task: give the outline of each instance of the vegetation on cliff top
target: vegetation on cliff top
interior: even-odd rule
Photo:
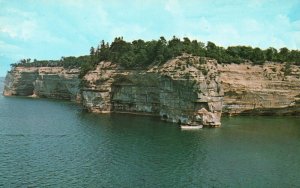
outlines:
[[[62,66],[68,68],[81,68],[81,77],[85,75],[88,71],[93,69],[100,61],[105,60],[111,61],[119,64],[123,67],[133,69],[141,69],[153,65],[158,65],[163,63],[170,59],[180,55],[186,53],[198,56],[203,56],[216,59],[220,63],[236,63],[238,64],[249,60],[255,64],[262,64],[266,61],[285,62],[292,62],[300,66],[300,50],[290,50],[284,47],[278,50],[272,47],[263,50],[257,47],[255,48],[248,46],[230,46],[226,48],[218,46],[212,42],[208,42],[205,44],[196,40],[191,40],[185,36],[182,40],[174,36],[171,40],[167,41],[163,36],[159,40],[145,41],[140,39],[129,42],[125,41],[122,37],[118,37],[110,44],[102,40],[100,44],[96,48],[91,46],[89,55],[77,57],[63,57],[59,60],[44,60],[40,61],[28,59],[23,59],[16,63],[10,65],[14,67],[19,66],[33,67],[50,66]]]

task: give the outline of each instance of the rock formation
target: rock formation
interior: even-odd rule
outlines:
[[[115,64],[108,62],[102,62],[97,66],[96,70],[88,73],[83,80],[84,85],[82,89],[82,103],[89,111],[103,113],[115,112],[158,115],[164,120],[174,122],[189,124],[203,124],[209,126],[220,126],[223,93],[219,81],[216,64],[215,60],[204,61],[201,65],[199,57],[194,57],[185,55],[169,61],[161,66],[155,66],[147,70],[125,70]],[[201,121],[209,114],[203,114],[203,117],[197,119],[198,111],[203,108],[210,112],[210,121]]]
[[[275,114],[286,115],[300,115],[300,67],[292,65],[290,70],[286,70],[286,65],[283,64],[267,62],[263,65],[239,64],[234,64],[218,65],[218,69],[220,73],[221,80],[224,91],[224,100],[223,113],[231,115],[237,114],[254,115],[252,114],[263,115],[271,115]]]
[[[62,67],[16,67],[8,73],[5,80],[5,84],[3,94],[6,96],[16,95],[17,96],[24,96],[41,97],[58,99],[77,100],[79,96],[79,87],[80,79],[78,79],[79,69],[65,69]]]
[[[79,69],[65,69],[61,67],[16,67],[7,74],[3,94],[7,96],[13,95],[41,97],[71,100],[81,102],[88,111],[98,113],[109,113],[113,112],[155,115],[166,121],[192,125],[201,124],[208,126],[220,126],[222,112],[229,115],[240,114],[260,114],[264,115],[283,114],[300,115],[300,67],[291,65],[287,72],[285,64],[267,63],[263,65],[239,64],[218,64],[216,60],[184,54],[161,65],[142,70],[127,70],[111,62],[100,62],[94,70],[87,73],[82,80],[78,78]]]
[[[220,84],[216,61],[187,55],[184,55],[167,62],[161,66],[153,66],[146,70],[126,70],[110,62],[100,62],[95,70],[88,72],[82,80],[78,79],[79,70],[74,69],[70,70],[64,69],[60,67],[17,67],[7,74],[4,91],[4,95],[8,96],[11,95],[32,96],[63,99],[80,100],[85,108],[89,111],[99,113],[109,113],[114,112],[156,115],[167,121],[186,124],[203,124],[209,126],[220,126],[223,94]],[[205,109],[206,113],[199,114],[200,109]]]

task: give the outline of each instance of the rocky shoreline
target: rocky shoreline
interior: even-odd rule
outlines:
[[[289,76],[284,74],[284,65],[270,62],[263,65],[239,64],[218,64],[216,60],[188,55],[184,55],[173,59],[160,66],[153,66],[144,70],[127,70],[111,62],[100,62],[95,70],[88,72],[82,79],[78,79],[79,69],[65,69],[61,67],[16,67],[7,73],[3,94],[7,96],[28,96],[60,99],[76,101],[82,104],[88,111],[96,113],[110,113],[115,112],[120,113],[143,114],[160,116],[164,120],[176,123],[193,124],[202,124],[206,126],[217,127],[221,125],[221,117],[222,113],[226,115],[300,115],[300,68],[292,65]]]

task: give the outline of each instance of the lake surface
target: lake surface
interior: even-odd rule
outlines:
[[[159,118],[119,114],[103,115],[90,114],[83,112],[80,106],[70,102],[42,99],[34,99],[19,97],[0,97],[0,187],[163,187],[295,187],[300,186],[300,117],[243,117],[223,118],[221,128],[211,129],[207,128],[197,131],[181,131],[177,125],[160,121]],[[0,89],[4,88],[1,82]]]

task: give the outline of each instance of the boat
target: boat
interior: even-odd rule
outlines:
[[[192,125],[184,124],[180,126],[182,130],[195,130],[203,128],[203,125]]]

